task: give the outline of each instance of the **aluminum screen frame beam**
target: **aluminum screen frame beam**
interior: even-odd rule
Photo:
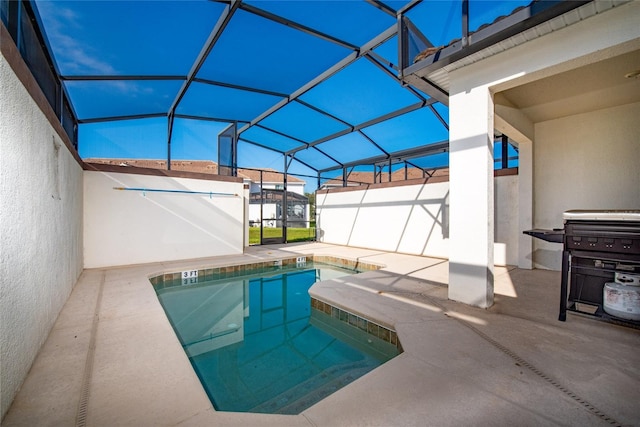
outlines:
[[[279,131],[275,130],[263,125],[257,124],[256,127],[260,128],[287,138],[304,145],[304,147],[299,147],[301,151],[305,150],[309,148],[309,143],[298,138],[289,135]],[[241,137],[238,140],[242,140],[267,149],[267,146],[245,138]],[[325,156],[335,163],[340,164],[338,161],[320,149],[316,148],[319,153]],[[314,170],[319,170],[315,167],[311,167],[306,163],[298,159],[294,159],[297,161]],[[288,152],[279,150],[269,147],[269,148],[273,150],[284,155]]]
[[[272,151],[282,155],[286,154],[282,151],[274,148],[245,138],[239,137],[237,142],[242,142]]]
[[[381,122],[391,119],[416,110],[436,102],[435,98],[419,102],[381,116],[354,126],[353,129],[346,129],[324,137],[310,143],[309,142],[309,147],[314,147],[317,145],[347,134],[354,132]],[[303,148],[299,148],[288,151],[287,154],[293,154],[296,152],[301,150]]]
[[[318,172],[318,169],[301,160],[294,157],[294,155],[291,156],[293,162],[295,159],[295,161],[316,172]],[[310,177],[312,176],[308,176],[306,177]]]
[[[397,24],[392,26],[358,49],[356,50],[314,79],[310,81],[281,101],[261,114],[239,130],[239,135],[259,122],[301,96],[305,93],[357,60],[365,53],[377,47],[392,38],[397,32]]]
[[[448,132],[449,130],[449,125],[446,121],[440,114],[433,106],[433,104],[431,104],[428,106],[432,111],[433,113],[436,117],[443,125],[446,129]]]
[[[232,122],[225,129],[218,133],[217,139],[218,143],[217,145],[218,157],[218,175],[237,176],[238,167],[237,164],[237,145],[238,141],[237,128],[237,122]],[[229,154],[230,154],[230,164],[223,165],[221,161],[222,146],[221,141],[224,139],[231,139]],[[229,169],[229,173],[221,173],[222,168]]]
[[[422,3],[422,0],[411,0],[411,2],[407,4],[398,10],[396,11],[396,15],[399,16],[404,14],[419,4]]]
[[[167,117],[166,111],[159,113],[148,113],[131,115],[117,116],[107,116],[95,118],[82,119],[78,119],[78,124],[86,124],[124,120],[132,120],[150,118]],[[176,118],[193,120],[226,123],[238,122],[239,123],[247,123],[246,121],[215,117],[209,117],[192,115],[182,114],[175,114],[174,117]]]
[[[323,115],[341,123],[346,126],[353,128],[353,125],[346,121],[320,108],[300,99],[297,99],[294,101],[306,107]]]
[[[337,164],[341,166],[342,168],[343,164],[333,157],[315,146],[311,147],[311,148],[315,150],[331,160],[332,161]],[[286,155],[288,155],[295,156],[296,152],[292,153],[286,153]]]
[[[159,113],[152,113],[132,115],[114,116],[104,117],[85,119],[77,119],[78,124],[87,124],[108,122],[126,120],[131,120],[151,118],[167,117],[166,112]]]
[[[275,152],[284,156],[285,154],[284,152],[276,149],[248,139],[244,138],[238,138],[238,142],[242,142]],[[318,173],[318,169],[297,158],[292,159]],[[248,168],[244,168],[242,169],[246,169]]]
[[[226,7],[219,18],[196,59],[189,72],[186,79],[175,98],[167,114],[168,120],[167,157],[167,167],[170,171],[171,159],[171,143],[175,111],[177,107],[185,95],[191,84],[194,80],[197,74],[203,65],[212,49],[219,39],[233,16],[240,6],[240,0],[232,0],[230,5]],[[240,133],[236,132],[236,138]]]
[[[219,39],[233,16],[240,6],[240,1],[232,0],[222,13],[191,68],[184,83],[179,91],[170,108],[168,115],[173,115],[178,105],[186,93],[189,87],[196,77],[197,74],[203,65],[212,49]]]
[[[61,93],[55,109],[54,110],[59,117],[61,125],[64,127],[62,109],[64,105],[65,99],[68,106],[75,121],[75,140],[74,142],[77,153],[78,143],[78,114],[65,85],[60,77],[61,73],[57,62],[53,53],[49,39],[44,27],[37,4],[32,4],[32,1],[22,1],[17,4],[18,9],[17,13],[20,14],[20,6],[23,5],[30,19],[34,19],[33,26],[36,36],[41,43],[43,53],[57,80]],[[8,9],[12,9],[11,4],[15,2],[9,1]]]
[[[263,129],[273,133],[284,137],[287,138],[304,145],[306,149],[307,148],[309,147],[309,143],[291,135],[282,132],[260,124],[256,124],[255,127]],[[286,153],[286,150],[281,153]]]
[[[181,75],[65,75],[59,77],[63,81],[120,81],[118,80],[127,81],[164,81],[162,80],[171,81],[183,81],[187,80],[187,76]]]
[[[377,149],[383,153],[383,155],[389,155],[390,153],[385,150],[370,137],[361,129],[360,129],[355,132],[357,132],[363,137],[371,144]]]
[[[368,3],[374,7],[382,11],[395,18],[397,15],[397,11],[386,4],[379,0],[364,0]]]
[[[286,98],[289,94],[284,93],[266,90],[251,87],[228,83],[211,80],[202,78],[194,77],[193,82],[222,87],[239,90],[255,93],[258,93],[282,98]]]
[[[380,60],[381,56],[377,55],[373,52],[369,52],[364,55],[364,57],[381,70],[405,89],[407,90],[419,99],[424,100],[428,99],[421,95],[415,88],[408,84],[402,81],[398,76],[394,74],[388,69],[384,65]]]
[[[235,122],[240,123],[246,123],[245,121],[239,120],[234,120],[212,117],[208,117],[192,115],[182,114],[175,114],[174,117],[176,118],[201,121],[206,121],[224,123],[231,123]]]
[[[245,3],[241,3],[240,8],[245,11],[273,21],[291,28],[298,30],[302,32],[324,40],[338,45],[351,50],[357,50],[359,47],[322,32],[313,29],[309,27],[259,8]]]
[[[396,159],[399,161],[405,161],[405,157],[407,159],[433,154],[445,152],[449,150],[449,140],[444,140],[442,141],[422,146],[390,153],[388,156],[377,156],[346,163],[341,167],[336,167],[321,169],[319,173],[324,173],[349,167],[370,164],[378,164],[389,160]]]
[[[399,72],[399,66],[390,61],[386,58],[379,54],[373,51],[369,51],[366,55],[374,59],[380,63],[385,65],[388,66],[393,69],[397,72]]]

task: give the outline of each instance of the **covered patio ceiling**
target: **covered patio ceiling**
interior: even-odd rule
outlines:
[[[158,158],[157,152],[166,153],[166,158],[189,158],[191,151],[188,135],[205,131],[213,147],[218,131],[234,122],[238,127],[239,153],[246,147],[282,154],[305,171],[316,173],[391,159],[412,158],[412,166],[432,168],[447,166],[448,117],[447,96],[431,96],[400,80],[398,22],[405,16],[411,17],[432,44],[446,44],[462,34],[462,20],[472,30],[529,2],[514,1],[506,2],[469,1],[467,15],[462,14],[462,2],[380,1],[270,1],[254,0],[232,1],[36,1],[31,3],[59,78],[80,126],[79,153],[92,152],[91,145],[100,145],[100,152],[135,147],[138,158]],[[116,126],[130,130],[126,138],[101,137]],[[181,146],[181,155],[172,154],[172,146]],[[211,147],[208,159],[215,159],[216,153]],[[204,128],[202,123],[218,125]]]

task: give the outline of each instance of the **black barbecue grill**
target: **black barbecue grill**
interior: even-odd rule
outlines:
[[[567,310],[588,314],[603,319],[636,327],[640,325],[640,321],[612,316],[603,309],[603,291],[605,284],[614,282],[621,274],[633,277],[640,273],[640,210],[583,211],[574,210],[563,213],[564,228],[549,230],[536,229],[523,232],[549,242],[563,243],[560,310],[558,319],[565,322]]]

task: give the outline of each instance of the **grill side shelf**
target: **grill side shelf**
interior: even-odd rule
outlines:
[[[523,233],[531,236],[548,242],[557,243],[563,243],[564,236],[565,232],[564,229],[551,229],[553,230],[545,229],[534,229],[522,231]]]

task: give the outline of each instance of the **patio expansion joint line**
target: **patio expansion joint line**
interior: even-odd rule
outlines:
[[[508,356],[515,360],[517,366],[526,368],[555,388],[576,402],[596,416],[614,426],[622,427],[623,425],[612,417],[599,410],[595,406],[572,391],[553,378],[548,375],[531,363],[527,361],[512,350],[487,335],[467,322],[459,318],[449,315],[445,307],[433,300],[433,304],[442,308],[445,315],[453,318],[499,350]]]
[[[558,381],[551,377],[507,347],[487,335],[464,320],[450,314],[445,306],[431,297],[423,294],[429,301],[434,306],[440,309],[444,315],[457,321],[506,355],[515,360],[517,366],[526,368],[555,388],[576,402],[596,416],[614,426],[621,427],[624,426],[612,417],[606,414],[584,399],[563,385]],[[394,299],[402,302],[409,303],[406,298],[393,292],[369,289],[363,286],[350,284],[350,286],[371,292],[383,297]],[[425,305],[421,302],[413,305]]]
[[[310,425],[314,427],[317,427],[317,424],[312,421],[306,414],[302,413],[299,415],[302,415],[303,418],[306,419],[307,423],[308,421]]]
[[[82,384],[76,416],[76,427],[82,427],[86,426],[90,386],[92,377],[96,343],[96,336],[99,319],[99,313],[105,280],[106,271],[102,271],[94,313],[90,335],[90,340],[88,348],[82,380]]]

